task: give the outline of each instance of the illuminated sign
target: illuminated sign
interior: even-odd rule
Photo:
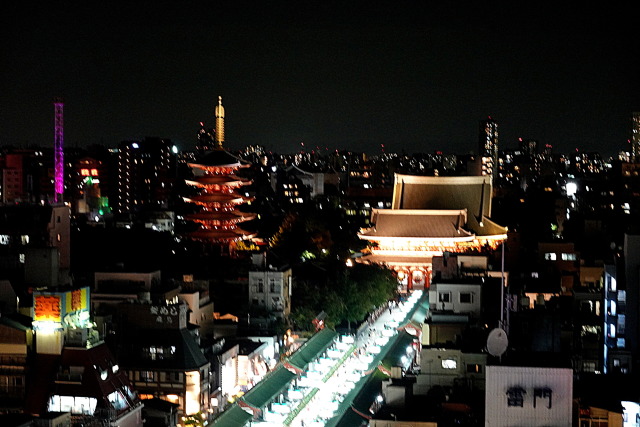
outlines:
[[[84,310],[88,310],[87,301],[87,288],[84,288],[75,290],[66,293],[66,310],[67,312]]]
[[[61,313],[62,309],[61,298],[59,295],[38,295],[34,297],[34,321],[46,321],[61,322]]]
[[[0,245],[8,245],[10,240],[10,236],[8,235],[0,235]]]
[[[176,323],[178,323],[178,318],[179,312],[177,306],[174,305],[170,306],[150,306],[150,314],[154,316],[157,323],[163,323],[169,325]]]
[[[85,327],[88,322],[90,317],[89,308],[89,288],[86,287],[70,291],[55,293],[34,292],[34,322],[38,323],[45,322],[61,324],[73,327]]]
[[[98,170],[95,168],[90,169],[84,168],[82,168],[80,172],[80,175],[85,177],[89,177],[89,176],[93,177],[97,177],[98,175]]]

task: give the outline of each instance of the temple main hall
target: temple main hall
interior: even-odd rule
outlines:
[[[429,287],[433,256],[441,256],[445,253],[474,254],[497,249],[507,237],[507,228],[491,221],[492,186],[490,176],[431,177],[395,174],[391,209],[372,209],[371,227],[361,230],[359,237],[369,242],[368,250],[357,262],[384,264],[396,271],[401,290],[424,289]]]

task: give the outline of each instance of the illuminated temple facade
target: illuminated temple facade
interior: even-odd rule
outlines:
[[[249,180],[236,176],[236,172],[240,169],[249,167],[249,164],[232,155],[223,148],[224,132],[224,110],[220,98],[215,111],[216,119],[215,144],[213,150],[205,154],[198,160],[187,165],[192,169],[193,176],[185,182],[196,189],[197,194],[189,197],[183,197],[185,201],[199,206],[199,211],[186,216],[187,220],[197,224],[198,228],[188,233],[189,237],[222,245],[232,248],[237,242],[254,238],[255,233],[244,230],[238,225],[244,222],[255,218],[255,214],[239,211],[240,206],[252,200],[248,195],[240,193],[243,187],[250,184]]]
[[[429,287],[431,273],[432,257],[442,255],[446,252],[459,253],[476,253],[489,249],[496,249],[507,237],[507,229],[490,220],[492,191],[491,178],[486,176],[435,177],[395,174],[391,209],[372,209],[371,227],[361,230],[359,237],[370,242],[369,251],[359,262],[384,264],[396,271],[403,290],[422,289]]]

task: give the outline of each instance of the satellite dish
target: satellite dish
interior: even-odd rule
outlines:
[[[506,351],[508,344],[508,338],[506,333],[503,329],[499,328],[494,328],[489,334],[487,339],[487,343],[486,347],[489,354],[498,357],[502,355]]]

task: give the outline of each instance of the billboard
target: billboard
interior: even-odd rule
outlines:
[[[39,323],[55,323],[61,326],[80,327],[84,327],[89,318],[90,292],[88,287],[61,292],[34,291],[34,312],[33,321]]]

